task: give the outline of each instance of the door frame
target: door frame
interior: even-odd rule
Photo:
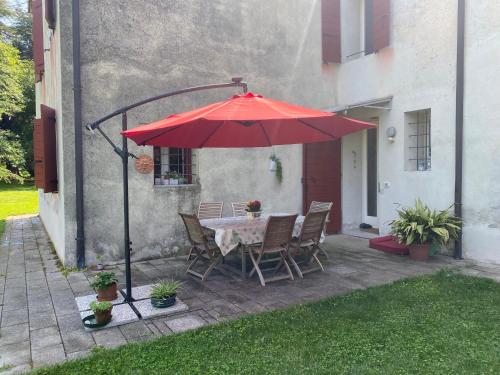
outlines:
[[[376,228],[379,228],[379,201],[380,186],[379,177],[380,173],[379,142],[379,118],[375,119],[371,119],[370,121],[377,124],[377,127],[375,129],[377,133],[376,141],[377,173],[376,178],[377,184],[376,189],[377,195],[376,193],[377,216],[368,216],[367,212],[368,208],[368,202],[367,192],[368,187],[367,166],[367,149],[368,137],[367,130],[363,130],[362,143],[362,206],[361,219],[363,223],[369,224]]]

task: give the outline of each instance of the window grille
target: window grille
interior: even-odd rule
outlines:
[[[411,112],[406,112],[407,135],[407,170],[418,171],[426,171],[431,170],[431,113],[430,109]]]
[[[168,148],[154,147],[154,185],[185,185],[195,183],[195,170],[194,155],[191,149],[181,148]]]

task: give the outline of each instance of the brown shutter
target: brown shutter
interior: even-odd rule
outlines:
[[[32,25],[33,58],[34,59],[35,79],[37,83],[41,80],[44,70],[44,56],[43,33],[43,19],[42,4],[42,0],[33,0]]]
[[[322,20],[322,51],[323,61],[327,63],[329,62],[340,63],[341,61],[341,35],[340,12],[340,0],[322,0],[321,4]]]
[[[372,9],[373,45],[373,49],[375,52],[381,49],[390,45],[390,0],[372,0]]]
[[[53,192],[57,191],[57,173],[56,144],[55,110],[42,104],[41,106],[41,119],[34,119],[33,143],[34,147],[35,177],[35,184],[37,188],[43,189],[45,193]]]
[[[45,0],[45,18],[47,22],[50,29],[54,30],[56,25],[56,4],[55,0]]]

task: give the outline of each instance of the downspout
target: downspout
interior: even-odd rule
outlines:
[[[76,261],[78,269],[83,269],[85,266],[84,215],[83,197],[83,159],[82,136],[83,131],[82,122],[81,93],[81,77],[80,54],[80,4],[79,0],[72,0],[72,31],[73,53],[73,80],[74,102],[74,130],[75,152],[75,189],[76,211],[76,222],[77,226],[76,241]]]
[[[457,27],[457,50],[456,85],[456,128],[455,161],[455,189],[454,210],[457,217],[462,218],[462,187],[463,165],[463,126],[464,118],[463,114],[464,110],[464,55],[465,23],[465,0],[458,0]],[[455,241],[454,256],[455,259],[462,259],[462,233],[460,231],[459,238]]]

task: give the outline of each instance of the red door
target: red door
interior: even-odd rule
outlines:
[[[309,207],[312,201],[333,202],[332,208],[327,229],[327,234],[338,233],[341,228],[341,141],[339,141],[317,143],[304,145],[303,150],[303,207],[304,213],[308,212]]]

